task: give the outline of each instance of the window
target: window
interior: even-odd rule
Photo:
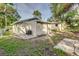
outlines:
[[[59,24],[55,24],[56,28],[58,25]]]
[[[27,30],[26,33],[28,35],[32,35],[32,31],[31,30]]]
[[[26,30],[26,35],[32,35],[31,25],[27,25]]]

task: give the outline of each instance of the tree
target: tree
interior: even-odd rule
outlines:
[[[14,8],[12,3],[0,3],[0,28],[5,28],[5,26],[9,26],[10,25],[14,22],[18,20],[20,17],[15,8]],[[17,15],[17,16],[16,17],[16,15]]]
[[[53,21],[60,22],[62,26],[63,25],[62,23],[66,23],[70,27],[74,28],[75,26],[77,26],[76,22],[79,23],[79,21],[75,19],[73,19],[75,17],[75,15],[77,15],[78,12],[77,12],[76,8],[74,10],[72,8],[74,4],[68,4],[68,3],[65,3],[65,4],[51,4],[50,6],[52,6],[50,7],[52,14],[54,15],[52,16],[54,18]],[[78,22],[77,21],[78,21]],[[76,25],[75,24],[76,24]]]
[[[47,21],[52,22],[53,21],[53,17],[51,17],[47,19]]]
[[[33,13],[34,18],[35,17],[42,18],[41,16],[41,12],[39,10],[35,10]]]
[[[55,18],[55,21],[59,21],[61,20],[57,20],[62,18],[60,17],[69,10],[72,5],[73,4],[67,4],[69,3],[60,4],[56,3],[54,4],[50,4],[50,8],[52,13],[52,17]]]

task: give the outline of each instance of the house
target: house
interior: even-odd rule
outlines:
[[[57,27],[57,23],[53,22],[55,23],[49,22],[47,22],[42,20],[38,18],[31,18],[29,19],[22,20],[16,21],[13,25],[13,34],[17,35],[19,37],[25,37],[23,38],[28,39],[36,37],[43,35],[49,34],[53,33],[51,31],[51,29],[56,29]]]

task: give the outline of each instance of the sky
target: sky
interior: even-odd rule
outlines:
[[[39,10],[40,11],[42,15],[42,19],[45,20],[46,20],[51,17],[51,13],[49,4],[47,3],[15,3],[15,8],[16,8],[18,12],[21,17],[20,21],[21,20],[28,19],[28,18],[32,18],[34,16],[32,14],[34,10]]]

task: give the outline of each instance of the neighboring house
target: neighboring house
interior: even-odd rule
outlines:
[[[38,18],[29,18],[31,19],[22,20],[18,21],[13,24],[13,32],[14,34],[19,36],[20,37],[25,37],[23,38],[28,39],[36,37],[43,35],[49,34],[53,33],[51,31],[52,29],[56,29],[58,25],[56,24],[58,23],[53,22],[55,23],[50,22],[46,22]]]

